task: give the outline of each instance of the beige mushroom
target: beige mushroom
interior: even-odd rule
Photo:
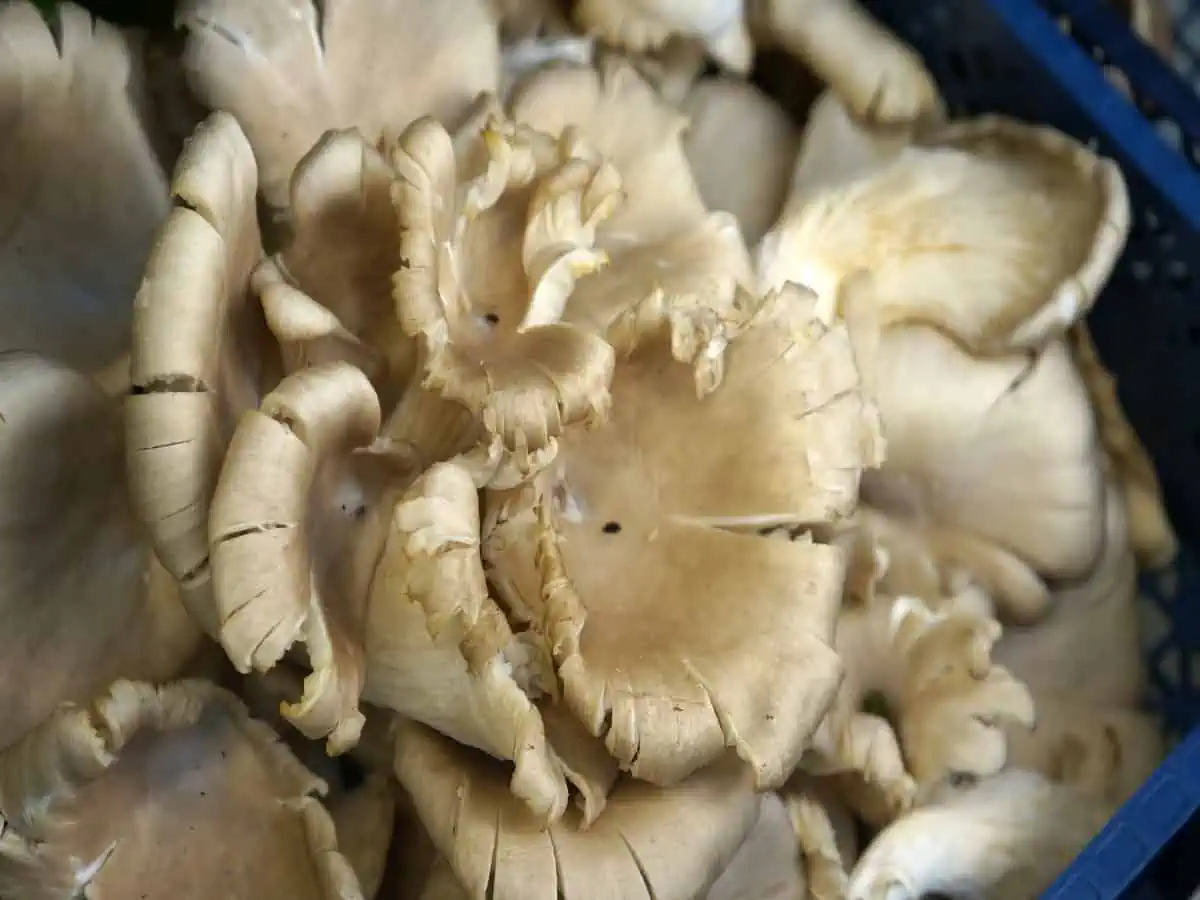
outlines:
[[[858,0],[752,0],[748,3],[753,37],[764,48],[780,46],[807,64],[843,100],[858,120],[886,125],[899,125],[939,119],[943,114],[942,102],[932,77],[916,53],[871,17]]]
[[[754,48],[745,21],[743,0],[703,0],[681,3],[676,0],[576,0],[573,11],[576,22],[586,31],[613,45],[634,53],[643,53],[659,49],[673,36],[695,39],[726,69],[742,74],[748,73],[753,62]]]
[[[312,900],[359,900],[363,897],[351,868],[337,849],[333,823],[317,798],[326,787],[296,761],[267,726],[250,718],[236,697],[206,682],[185,681],[158,688],[148,684],[120,681],[88,706],[69,705],[0,757],[0,891],[14,900],[62,900],[81,895],[119,900],[148,894],[176,898],[227,896]]]
[[[57,4],[54,32],[33,4],[20,0],[0,5],[0,219],[0,306],[4,322],[0,350],[23,349],[45,353],[87,371],[113,364],[127,349],[132,295],[154,235],[168,209],[166,181],[149,141],[136,96],[141,67],[128,40],[119,32],[72,3]]]
[[[619,896],[631,900],[690,900],[708,888],[754,826],[760,803],[743,766],[729,763],[694,774],[676,789],[666,790],[633,780],[619,782],[602,817],[584,829],[573,812],[548,828],[513,799],[505,785],[509,777],[502,765],[416,724],[402,726],[397,742],[396,769],[435,845],[469,897],[522,900],[562,897],[568,900]]]
[[[1060,132],[993,116],[953,124],[930,133],[882,165],[853,180],[801,198],[803,202],[787,208],[760,253],[760,274],[768,288],[790,279],[817,290],[827,315],[841,313],[843,285],[861,268],[877,276],[873,302],[882,327],[900,323],[930,324],[952,335],[976,355],[1036,349],[1062,335],[1089,310],[1123,248],[1129,225],[1129,201],[1120,168]]]
[[[747,244],[755,244],[776,221],[787,193],[799,138],[796,128],[781,107],[751,84],[730,78],[708,78],[698,81],[682,102],[681,111],[690,119],[683,145],[701,195],[709,208],[734,213]]]
[[[889,826],[870,844],[856,866],[849,883],[848,900],[915,900],[931,894],[996,899],[1038,897],[1108,819],[1108,809],[1072,787],[1051,782],[1034,773],[1012,770],[964,787],[947,788],[942,796]]]
[[[0,748],[7,747],[45,719],[64,701],[85,701],[117,677],[160,679],[177,675],[197,649],[200,634],[183,609],[173,579],[160,567],[128,503],[119,406],[89,379],[62,364],[30,353],[10,351],[0,354],[0,573],[0,601],[4,626],[0,635],[0,670],[5,688],[0,694]]]
[[[760,788],[781,785],[795,766],[835,691],[842,669],[829,645],[845,567],[839,550],[814,543],[778,542],[734,532],[771,525],[825,523],[853,509],[860,470],[878,459],[873,415],[859,397],[850,344],[843,326],[827,329],[812,318],[812,300],[792,289],[766,299],[746,329],[729,344],[726,377],[719,388],[698,402],[687,369],[672,362],[661,344],[648,344],[616,368],[612,421],[593,431],[564,434],[557,462],[528,489],[494,498],[484,547],[492,581],[513,617],[525,622],[555,664],[567,705],[633,776],[668,786],[713,761],[730,745],[754,768]],[[621,590],[612,589],[612,572],[624,572]]]
[[[184,149],[172,181],[173,208],[153,248],[134,306],[130,394],[125,405],[131,491],[135,509],[148,527],[157,552],[167,570],[180,582],[189,611],[212,637],[220,635],[220,622],[212,595],[207,525],[211,498],[224,451],[239,413],[257,405],[262,387],[276,377],[279,350],[269,338],[259,305],[248,296],[250,272],[262,256],[255,204],[257,178],[253,154],[234,118],[219,112],[203,122]]]
[[[1101,360],[1085,324],[1080,322],[1070,331],[1069,342],[1075,363],[1088,390],[1096,416],[1100,436],[1116,479],[1123,492],[1130,541],[1139,564],[1146,568],[1162,568],[1172,561],[1178,549],[1178,542],[1163,504],[1162,491],[1151,459],[1125,415],[1116,392],[1116,381]]]
[[[460,125],[479,92],[496,90],[501,66],[494,18],[486,0],[349,0],[320,4],[307,0],[186,0],[177,14],[178,22],[191,33],[184,59],[193,88],[210,107],[233,112],[247,133],[261,171],[260,187],[267,201],[278,208],[286,204],[289,180],[298,162],[327,130],[358,127],[372,145],[386,130],[401,129],[422,115],[433,115],[449,127]]]
[[[741,315],[736,308],[739,286],[748,286],[752,280],[749,257],[735,220],[727,213],[708,213],[690,171],[681,141],[686,119],[655,92],[626,61],[607,57],[596,70],[560,66],[540,73],[523,84],[512,100],[512,117],[538,130],[557,136],[574,131],[621,175],[625,200],[596,230],[595,247],[606,254],[611,264],[577,282],[562,319],[602,334],[620,355],[633,351],[642,340],[670,331],[674,356],[696,364],[697,388],[702,394],[720,379],[716,366],[731,323]]]
[[[1054,341],[1036,354],[974,359],[953,340],[932,327],[893,327],[883,332],[870,356],[865,384],[878,409],[888,441],[887,464],[863,476],[863,503],[931,534],[937,553],[994,590],[1005,590],[994,597],[1005,619],[1029,622],[1044,612],[1050,593],[1037,581],[1080,578],[1096,564],[1103,541],[1104,485],[1096,427],[1084,386],[1063,343]]]
[[[596,229],[617,204],[620,181],[613,168],[596,159],[569,134],[558,140],[493,116],[479,138],[488,155],[481,174],[463,185],[459,207],[455,147],[448,132],[430,118],[417,121],[402,135],[391,156],[398,177],[392,190],[401,229],[399,266],[393,282],[397,314],[404,330],[417,338],[421,351],[419,370],[422,388],[468,408],[491,438],[499,441],[519,471],[531,472],[552,458],[556,439],[567,425],[598,421],[605,413],[614,358],[612,349],[601,337],[560,321],[576,279],[606,263],[605,255],[593,249]],[[391,439],[401,437],[389,426]]]

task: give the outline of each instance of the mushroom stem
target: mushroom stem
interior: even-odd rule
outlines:
[[[382,434],[391,452],[412,460],[415,472],[423,470],[434,463],[449,459],[469,449],[476,438],[478,429],[476,418],[463,406],[432,392],[417,384],[412,384],[404,394],[382,429]]]

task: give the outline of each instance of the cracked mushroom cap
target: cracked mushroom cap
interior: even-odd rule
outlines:
[[[860,397],[850,344],[843,326],[827,329],[811,317],[812,299],[791,290],[765,299],[751,325],[729,346],[725,382],[705,399],[697,401],[689,375],[660,345],[640,351],[616,369],[612,420],[594,431],[565,434],[555,466],[533,488],[493,498],[484,542],[490,577],[512,616],[526,622],[557,670],[566,704],[634,777],[669,786],[733,749],[751,765],[761,788],[781,784],[792,771],[833,696],[842,668],[829,646],[845,570],[841,550],[813,543],[779,542],[736,532],[774,524],[823,523],[850,512],[861,468],[876,461],[874,419]],[[620,591],[611,585],[613,571],[625,572]]]
[[[695,774],[677,788],[666,790],[633,780],[618,782],[601,817],[585,828],[575,813],[547,827],[511,796],[507,787],[509,775],[500,763],[411,722],[399,730],[395,762],[397,777],[412,797],[421,821],[469,898],[490,896],[498,900],[582,900],[615,897],[643,900],[688,900],[702,894],[715,880],[756,823],[760,802],[743,767],[723,764]]]
[[[339,0],[317,4],[314,0],[188,0],[182,3],[176,19],[190,33],[184,59],[192,88],[212,108],[230,111],[244,127],[261,170],[261,190],[268,203],[279,208],[286,204],[289,179],[298,162],[327,130],[358,127],[372,145],[386,130],[399,129],[423,115],[432,115],[452,128],[461,124],[478,94],[497,90],[500,67],[498,35],[487,0]]]
[[[84,370],[96,370],[119,359],[128,349],[130,301],[155,232],[168,210],[165,176],[154,154],[135,97],[141,76],[131,44],[120,32],[70,2],[57,5],[53,30],[31,2],[0,4],[0,232],[0,307],[4,323],[0,350],[25,349],[52,355]]]
[[[360,900],[363,896],[348,863],[338,851],[333,822],[317,798],[326,786],[298,763],[269,727],[250,718],[235,696],[204,681],[180,681],[165,687],[120,680],[88,706],[68,705],[0,757],[0,887],[13,900],[63,900],[85,894],[98,900],[153,896],[177,898],[227,896],[305,900]]]
[[[739,74],[747,74],[753,62],[754,48],[745,20],[743,0],[698,0],[681,4],[673,0],[576,0],[573,11],[575,21],[583,30],[607,43],[633,53],[645,53],[661,49],[673,36],[698,40],[722,67]]]
[[[117,677],[170,678],[178,673],[197,649],[199,633],[183,608],[174,582],[157,561],[128,503],[119,406],[89,379],[62,364],[30,353],[10,351],[0,354],[0,568],[3,628],[0,632],[0,672],[6,689],[0,693],[0,748],[7,747],[47,717],[64,701],[84,701]]]
[[[552,458],[557,437],[570,424],[595,422],[605,414],[615,354],[601,337],[560,321],[576,279],[606,263],[605,256],[593,248],[596,230],[617,204],[620,180],[613,168],[596,159],[570,135],[556,139],[495,117],[490,118],[478,139],[487,155],[481,174],[459,187],[454,143],[445,129],[432,119],[420,119],[406,130],[391,153],[397,179],[392,189],[400,230],[400,261],[393,282],[396,313],[405,331],[419,340],[421,388],[469,409],[487,436],[485,443],[499,442],[519,471],[532,472]]]
[[[189,140],[177,164],[172,183],[173,208],[154,245],[134,305],[130,395],[125,406],[127,454],[134,507],[147,526],[162,564],[180,583],[190,612],[211,636],[218,636],[220,623],[212,596],[208,533],[209,508],[221,461],[239,413],[257,405],[262,385],[274,376],[279,354],[267,334],[260,307],[248,296],[250,272],[262,256],[255,206],[256,173],[253,153],[235,120],[225,113],[215,113],[201,124]]]
[[[836,184],[786,212],[760,254],[761,275],[769,288],[790,279],[818,291],[825,315],[839,313],[845,281],[862,268],[877,276],[878,290],[873,302],[882,327],[902,323],[927,324],[954,336],[975,355],[1037,349],[1061,335],[1086,314],[1106,282],[1125,242],[1129,226],[1129,200],[1119,167],[1061,133],[998,117],[986,117],[945,127],[927,135],[879,167],[848,183]]]
[[[606,254],[611,264],[577,281],[563,319],[603,335],[620,355],[632,352],[642,341],[670,330],[674,356],[685,361],[720,360],[720,350],[738,316],[739,287],[752,283],[751,262],[736,221],[729,213],[708,213],[692,176],[681,140],[687,119],[664,100],[622,59],[606,58],[597,69],[559,66],[532,77],[517,91],[511,103],[513,119],[554,136],[575,132],[619,173],[623,188],[623,201],[596,230],[595,247]],[[709,390],[716,375],[698,367],[697,390]]]
[[[945,791],[945,795],[893,823],[870,843],[851,875],[847,900],[913,900],[938,894],[955,897],[1010,898],[1039,897],[1108,819],[1107,808],[1071,787],[1050,782],[1034,773],[1012,769],[972,785]]]
[[[732,78],[706,78],[698,81],[682,102],[681,109],[690,121],[684,137],[684,148],[702,198],[710,209],[728,211],[736,216],[747,244],[755,245],[776,221],[787,193],[799,140],[798,131],[782,107],[750,83]]]
[[[882,332],[874,349],[866,351],[864,385],[878,408],[889,447],[883,468],[863,474],[863,503],[919,528],[930,526],[940,554],[955,557],[964,569],[986,572],[982,580],[1017,593],[993,597],[1002,610],[1026,620],[1042,610],[1047,595],[1021,567],[1049,580],[1080,578],[1096,563],[1103,540],[1104,483],[1096,427],[1086,391],[1063,342],[1054,342],[1035,353],[977,360],[941,332],[929,327],[893,327]]]

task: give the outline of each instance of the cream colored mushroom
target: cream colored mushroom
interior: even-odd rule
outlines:
[[[609,43],[634,53],[643,53],[659,49],[673,36],[697,39],[724,68],[742,74],[748,73],[753,63],[754,47],[745,22],[743,0],[702,0],[690,2],[675,0],[576,0],[573,12],[576,22],[586,31]]]
[[[888,441],[887,464],[864,475],[863,502],[920,530],[929,529],[938,554],[999,592],[994,598],[1005,618],[1031,622],[1044,611],[1050,593],[1037,581],[1080,578],[1096,564],[1102,544],[1104,489],[1096,427],[1084,387],[1064,344],[1056,341],[1037,353],[986,359],[974,359],[949,337],[929,327],[895,327],[885,330],[869,355],[865,384],[878,409]]]
[[[130,43],[119,31],[70,2],[56,5],[56,29],[52,31],[34,4],[20,0],[0,5],[0,159],[0,310],[4,322],[0,350],[23,349],[49,354],[84,370],[97,370],[118,360],[127,349],[132,295],[155,232],[168,210],[166,180],[148,139],[135,87],[142,74]]]
[[[1085,324],[1080,322],[1070,331],[1069,342],[1075,363],[1087,387],[1096,416],[1100,435],[1115,477],[1123,492],[1130,541],[1139,564],[1147,568],[1162,568],[1171,562],[1178,549],[1178,542],[1164,506],[1161,488],[1151,459],[1125,415],[1116,392],[1116,381],[1101,360]]]
[[[69,705],[0,757],[0,891],[14,900],[64,900],[81,895],[122,900],[148,893],[175,898],[234,896],[304,900],[361,900],[363,895],[345,858],[338,852],[333,823],[317,798],[326,788],[283,747],[268,726],[252,720],[236,697],[206,682],[185,681],[158,688],[148,684],[120,681],[88,706]]]
[[[509,776],[502,765],[416,724],[402,726],[397,742],[396,773],[411,795],[423,823],[468,897],[501,900],[537,900],[560,897],[570,900],[619,896],[631,900],[689,900],[707,890],[754,826],[760,804],[744,766],[727,764],[696,773],[675,790],[665,790],[632,780],[620,782],[611,796],[604,814],[585,830],[574,813],[547,828],[512,798],[505,784]]]
[[[812,300],[792,289],[766,299],[744,331],[729,344],[724,383],[698,402],[687,369],[673,362],[662,343],[645,345],[616,369],[612,421],[592,431],[564,434],[557,462],[527,489],[493,498],[484,548],[492,580],[511,615],[527,623],[558,671],[566,704],[632,775],[665,786],[718,759],[729,745],[752,766],[760,787],[780,786],[793,769],[833,696],[842,668],[829,646],[845,568],[840,551],[825,545],[773,541],[734,532],[776,524],[821,523],[845,514],[854,506],[860,470],[878,459],[873,415],[860,399],[850,345],[843,326],[827,329],[812,317]],[[612,572],[623,572],[621,590],[612,589]]]
[[[887,827],[867,848],[851,876],[847,900],[915,900],[931,894],[996,899],[1038,897],[1104,823],[1110,813],[1106,807],[1071,787],[1050,782],[1035,773],[1012,770],[964,787],[946,789],[942,796]]]
[[[684,139],[684,148],[700,193],[709,208],[734,213],[746,242],[753,245],[763,236],[777,219],[786,196],[799,138],[796,128],[781,107],[749,83],[731,78],[709,78],[698,81],[682,102],[681,110],[690,120]]]
[[[617,204],[620,181],[615,171],[567,134],[559,140],[493,117],[479,138],[488,153],[482,173],[458,188],[456,150],[449,134],[432,119],[420,119],[403,134],[391,156],[398,177],[392,190],[401,229],[399,269],[393,279],[396,313],[405,331],[417,338],[421,351],[419,374],[422,388],[468,408],[489,436],[488,443],[498,440],[519,471],[530,472],[550,460],[559,434],[570,424],[596,422],[606,413],[614,353],[601,337],[560,321],[576,279],[606,263],[604,254],[593,249],[596,230]],[[387,435],[394,440],[402,438],[390,424]]]
[[[708,213],[691,174],[680,138],[687,120],[669,105],[624,61],[610,57],[596,70],[560,67],[542,72],[522,85],[511,102],[513,119],[558,137],[574,131],[619,173],[624,189],[624,202],[596,229],[595,246],[609,257],[610,265],[578,281],[564,312],[563,321],[581,325],[605,337],[621,355],[632,352],[642,340],[670,331],[674,356],[696,364],[697,388],[702,394],[719,381],[720,350],[741,313],[736,308],[739,286],[748,286],[752,280],[749,258],[734,218],[726,213]]]
[[[89,379],[62,364],[31,353],[10,351],[0,354],[0,573],[0,614],[5,624],[0,635],[0,748],[7,747],[45,719],[64,701],[85,701],[117,677],[161,679],[177,675],[197,649],[200,634],[182,606],[174,582],[157,561],[128,503],[119,407]]]
[[[253,153],[233,117],[219,112],[203,122],[184,149],[172,181],[173,208],[154,245],[134,306],[130,396],[126,401],[126,433],[133,505],[148,528],[157,552],[167,570],[180,582],[189,611],[212,637],[220,635],[220,622],[212,595],[207,525],[211,498],[223,454],[239,413],[257,405],[262,387],[274,379],[279,366],[278,349],[267,332],[259,305],[248,296],[250,272],[262,256],[255,204],[257,178]]]
[[[818,291],[825,316],[841,313],[843,285],[861,268],[877,276],[873,304],[882,327],[900,323],[932,325],[952,335],[976,355],[1038,349],[1059,336],[1087,313],[1121,253],[1129,226],[1129,200],[1119,167],[1057,131],[993,116],[954,124],[928,134],[884,164],[847,183],[836,184],[787,208],[759,254],[760,274],[768,288],[791,279]]]
[[[358,127],[372,145],[386,130],[402,128],[422,115],[433,115],[450,127],[460,125],[478,93],[497,90],[500,67],[498,37],[487,0],[386,0],[349,0],[320,4],[307,0],[186,0],[176,17],[190,35],[184,58],[192,86],[209,107],[233,112],[247,133],[260,167],[263,196],[275,207],[285,206],[290,176],[300,160],[327,130]]]
[[[858,120],[886,125],[899,125],[939,119],[943,115],[942,102],[932,77],[917,54],[870,16],[859,0],[749,0],[751,32],[762,47],[780,46],[807,64],[843,100]]]

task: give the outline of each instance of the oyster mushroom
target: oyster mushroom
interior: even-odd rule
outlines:
[[[595,160],[568,135],[558,141],[526,128],[510,126],[498,117],[490,120],[481,136],[489,157],[482,175],[466,184],[457,202],[455,147],[448,132],[430,118],[417,121],[401,136],[391,158],[398,175],[393,191],[401,231],[399,268],[393,280],[397,314],[405,331],[419,340],[421,387],[469,409],[493,441],[499,441],[519,471],[530,472],[553,456],[556,438],[569,424],[594,422],[605,414],[614,359],[612,348],[599,336],[560,320],[576,279],[607,262],[592,246],[598,224],[609,216],[618,199],[619,179],[612,167]],[[389,427],[390,438],[401,437]]]
[[[27,349],[56,357],[84,370],[98,370],[120,359],[128,348],[130,302],[155,232],[168,210],[166,180],[149,141],[137,96],[141,73],[131,43],[119,32],[72,3],[57,4],[53,32],[34,4],[21,0],[0,5],[0,175],[0,303],[4,324],[0,350]]]
[[[752,282],[749,257],[735,220],[727,213],[708,213],[691,174],[681,141],[686,119],[655,93],[627,62],[607,57],[596,70],[573,67],[554,67],[531,78],[516,91],[511,103],[513,119],[555,136],[575,132],[618,172],[624,188],[623,201],[596,230],[594,247],[606,254],[610,265],[577,281],[562,319],[603,335],[619,354],[631,353],[641,341],[669,329],[675,357],[696,364],[698,391],[707,392],[719,379],[720,349],[740,314],[736,307],[739,287]]]
[[[150,890],[163,897],[247,896],[306,900],[360,900],[363,896],[347,861],[337,850],[333,822],[316,798],[326,787],[299,764],[266,725],[251,719],[236,697],[206,682],[186,681],[160,687],[120,680],[89,706],[68,705],[0,757],[0,890],[13,900],[67,898],[82,894],[99,899],[139,897]]]
[[[710,886],[756,823],[760,802],[743,767],[727,764],[696,773],[677,789],[666,790],[633,780],[619,782],[603,815],[586,829],[579,825],[576,812],[546,828],[511,796],[505,784],[509,776],[499,763],[411,722],[399,730],[396,757],[396,774],[411,796],[424,825],[468,897],[531,900],[560,897],[570,900],[606,897],[689,900]]]
[[[700,193],[709,208],[731,212],[735,215],[747,244],[755,244],[777,220],[787,190],[799,138],[796,128],[783,110],[775,102],[749,83],[729,78],[706,78],[697,82],[681,103],[681,110],[690,120],[684,139],[684,148]]]
[[[741,74],[748,73],[753,62],[754,47],[745,22],[743,0],[701,0],[697,2],[680,3],[675,0],[575,0],[573,14],[580,27],[604,41],[633,53],[643,53],[660,49],[672,36],[698,40],[713,58],[726,69]]]
[[[993,116],[948,125],[929,134],[861,177],[803,197],[789,206],[759,252],[760,274],[769,288],[791,279],[818,291],[825,315],[840,313],[843,285],[862,268],[875,274],[877,287],[872,302],[882,328],[901,323],[929,324],[951,334],[976,355],[1038,349],[1084,317],[1108,278],[1123,247],[1129,226],[1129,198],[1118,166],[1057,131]]]
[[[1080,578],[1096,564],[1103,541],[1104,483],[1095,423],[1084,387],[1063,342],[1053,342],[1034,355],[975,359],[948,336],[930,327],[893,327],[880,334],[875,349],[867,352],[865,384],[878,409],[889,444],[886,465],[863,476],[863,503],[930,535],[938,554],[1000,592],[994,598],[1005,618],[1028,623],[1043,614],[1050,597],[1043,581]]]
[[[494,20],[487,0],[386,0],[343,0],[319,5],[311,0],[264,0],[250,4],[235,0],[187,0],[177,13],[178,23],[190,33],[184,59],[193,89],[211,108],[231,111],[245,129],[261,171],[260,186],[266,201],[277,208],[286,205],[289,180],[298,162],[327,130],[358,127],[372,145],[387,129],[401,129],[422,115],[432,115],[452,128],[462,123],[479,92],[495,92],[500,72],[499,46]]]
[[[661,344],[646,344],[616,368],[612,420],[593,431],[564,434],[556,464],[525,490],[493,498],[484,548],[491,579],[512,616],[526,622],[557,670],[566,704],[633,776],[666,786],[677,782],[732,748],[753,767],[759,787],[780,786],[793,769],[834,694],[842,669],[829,645],[845,567],[838,549],[813,543],[777,542],[734,532],[779,524],[817,524],[845,514],[853,507],[860,470],[878,459],[873,415],[860,399],[849,340],[842,325],[828,330],[812,317],[812,299],[791,288],[766,299],[726,352],[728,371],[721,386],[698,401],[687,369],[673,362]],[[625,573],[621,590],[612,590],[612,572]],[[736,596],[738,616],[726,613]]]
[[[858,120],[885,125],[901,125],[923,120],[938,120],[944,113],[935,83],[917,53],[877,22],[857,0],[749,0],[751,32],[762,48],[781,47],[807,64],[846,104]]]
[[[85,701],[118,677],[161,679],[176,676],[197,650],[200,634],[182,606],[174,581],[159,565],[128,503],[119,406],[85,376],[59,363],[29,352],[0,352],[0,572],[5,573],[0,595],[4,627],[0,633],[0,670],[5,688],[0,694],[0,748],[7,747],[47,717],[64,701]]]
[[[146,524],[163,565],[179,581],[188,610],[212,637],[220,636],[220,622],[212,595],[208,532],[209,508],[221,460],[239,413],[256,405],[263,385],[270,382],[278,368],[278,350],[269,338],[259,305],[248,296],[250,272],[262,256],[255,206],[256,174],[254,156],[234,118],[217,112],[199,126],[178,161],[172,182],[173,208],[152,250],[134,305],[130,395],[126,401],[126,435],[133,506]]]
[[[915,900],[933,893],[956,898],[977,897],[989,900],[1039,896],[1102,826],[1109,814],[1105,807],[1074,788],[1049,781],[1034,773],[1011,769],[972,785],[946,788],[934,801],[895,822],[876,837],[857,864],[850,878],[847,900]]]

